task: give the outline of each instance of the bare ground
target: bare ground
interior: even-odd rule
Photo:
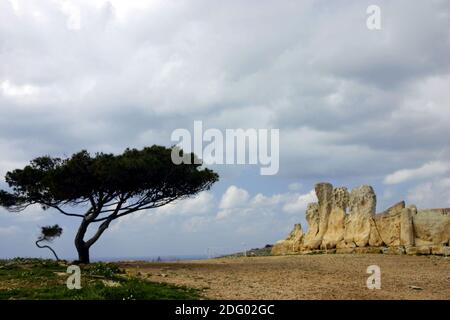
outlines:
[[[120,265],[130,273],[139,274],[153,281],[182,285],[202,289],[205,297],[209,299],[445,299],[450,300],[450,262],[448,258],[432,256],[362,255],[325,254],[317,255],[282,256],[278,257],[224,258],[218,259],[159,263],[141,262],[125,262]],[[381,269],[381,290],[369,290],[366,286],[366,281],[369,276],[366,272],[369,265],[378,265]]]

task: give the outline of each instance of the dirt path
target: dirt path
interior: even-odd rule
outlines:
[[[147,263],[141,262],[121,263],[122,267],[133,273],[140,273],[152,281],[172,283],[202,289],[206,297],[213,299],[450,299],[450,259],[441,257],[431,256],[362,255],[342,255],[314,255],[271,257],[234,258],[166,263]],[[365,282],[369,276],[365,271],[369,265],[378,265],[381,269],[381,290],[368,290]]]

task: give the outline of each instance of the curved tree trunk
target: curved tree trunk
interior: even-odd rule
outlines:
[[[111,222],[116,218],[119,211],[124,201],[125,200],[121,200],[117,206],[114,212],[103,222],[99,226],[96,233],[92,237],[92,238],[86,241],[84,239],[86,233],[89,226],[92,222],[98,215],[98,210],[96,214],[95,212],[89,216],[87,214],[82,221],[78,230],[77,234],[75,238],[75,244],[78,254],[78,263],[90,263],[89,252],[90,247],[93,245],[108,228]]]
[[[80,263],[86,263],[86,264],[90,263],[89,252],[89,246],[87,246],[84,240],[84,237],[86,233],[89,223],[85,218],[81,223],[75,238],[75,246],[77,250],[78,254],[78,258],[77,262]]]
[[[38,248],[46,248],[50,250],[53,254],[55,257],[58,262],[59,260],[59,259],[56,253],[51,247],[47,245],[43,245],[43,246],[39,244],[42,241],[44,241],[44,239],[39,239],[41,240],[37,240],[35,243]]]
[[[83,263],[87,264],[90,263],[89,251],[89,247],[85,247],[87,246],[83,247],[77,247],[78,257],[78,263]]]

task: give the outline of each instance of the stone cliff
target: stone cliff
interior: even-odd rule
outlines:
[[[346,187],[335,188],[329,183],[318,183],[315,187],[318,202],[309,204],[306,211],[306,219],[309,226],[305,234],[300,224],[296,224],[294,229],[286,239],[278,241],[273,247],[272,254],[277,255],[318,252],[355,253],[433,254],[442,255],[447,255],[450,238],[450,208],[442,209],[417,209],[415,205],[406,206],[404,201],[399,202],[381,213],[376,214],[376,194],[371,186],[365,185],[355,188],[349,192]]]

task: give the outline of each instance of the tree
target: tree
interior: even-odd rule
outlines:
[[[0,190],[0,205],[12,212],[20,212],[31,205],[38,204],[45,210],[52,208],[62,215],[81,219],[74,243],[78,253],[78,263],[90,263],[89,251],[92,246],[108,228],[112,221],[139,211],[160,207],[179,199],[190,197],[210,188],[214,182],[218,181],[218,175],[210,169],[202,168],[198,161],[193,161],[196,155],[190,154],[191,159],[190,164],[185,163],[177,165],[172,162],[171,157],[172,149],[155,145],[141,150],[127,149],[120,155],[98,153],[92,156],[86,150],[73,154],[70,158],[63,159],[46,156],[36,158],[23,168],[7,173],[5,179],[12,191]],[[97,228],[92,237],[85,239],[88,228],[94,224]],[[83,209],[72,212],[75,207]]]
[[[38,248],[46,248],[50,250],[53,254],[55,256],[56,260],[60,260],[59,259],[56,253],[50,246],[46,245],[40,245],[40,242],[51,242],[56,238],[60,236],[61,236],[63,229],[57,224],[56,224],[52,226],[45,226],[41,227],[41,233],[38,239],[35,243]]]

